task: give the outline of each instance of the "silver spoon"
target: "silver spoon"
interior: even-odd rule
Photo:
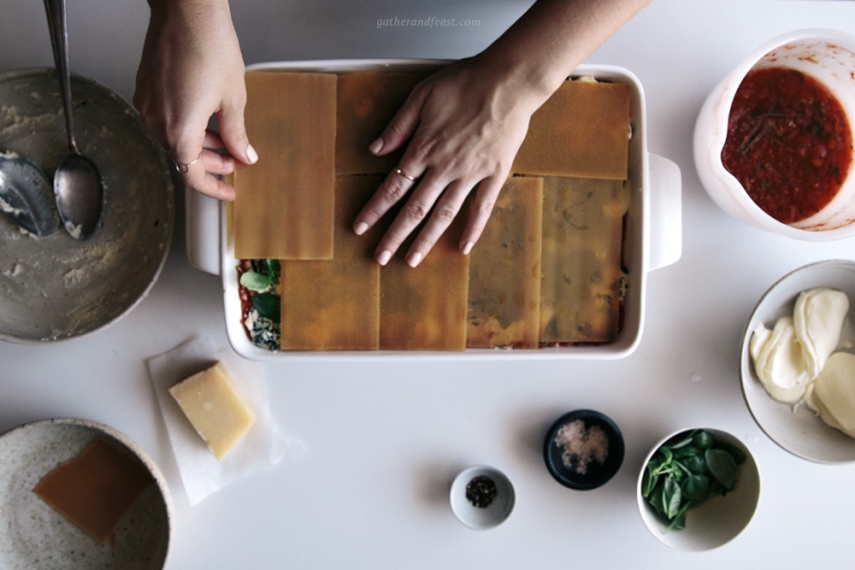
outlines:
[[[44,0],[64,109],[69,146],[72,154],[60,163],[55,171],[53,184],[59,218],[70,235],[76,239],[88,239],[96,229],[101,213],[103,197],[103,189],[100,174],[94,163],[79,152],[74,135],[72,109],[71,86],[67,47],[67,25],[65,0]]]
[[[50,181],[41,168],[29,160],[10,154],[0,154],[0,210],[7,214],[20,228],[36,236],[41,237],[55,233],[59,227],[59,220],[56,211],[54,193]]]

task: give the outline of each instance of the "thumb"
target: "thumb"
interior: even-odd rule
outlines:
[[[423,90],[416,88],[388,124],[380,135],[368,148],[371,153],[378,156],[389,154],[403,145],[412,135],[417,125],[426,96]]]
[[[244,110],[243,106],[237,105],[231,105],[223,108],[218,114],[218,119],[220,134],[223,143],[230,154],[245,164],[253,164],[258,161],[258,156],[255,150],[249,142],[245,127],[244,114]]]

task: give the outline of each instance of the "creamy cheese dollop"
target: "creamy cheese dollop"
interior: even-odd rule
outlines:
[[[794,310],[793,319],[796,335],[801,345],[807,370],[812,379],[818,377],[829,357],[838,348],[843,323],[849,310],[849,301],[847,295],[840,291],[827,288],[818,288],[802,292],[797,299]]]
[[[805,400],[808,406],[815,411],[826,424],[841,431],[851,437],[855,438],[855,355],[844,352],[835,352],[828,359],[822,371],[812,384],[806,394]]]
[[[767,329],[762,323],[753,332],[750,342],[749,350],[754,361],[755,371],[763,386],[773,399],[787,403],[796,403],[802,398],[811,379],[807,371],[801,345],[797,339],[792,317],[779,318],[772,330]]]
[[[804,398],[810,384],[820,373],[829,357],[839,346],[843,323],[849,310],[849,300],[844,292],[828,288],[816,288],[801,292],[796,301],[793,316],[780,317],[771,331],[761,323],[752,333],[749,345],[749,351],[754,362],[755,371],[762,384],[771,397],[782,402],[795,404]]]

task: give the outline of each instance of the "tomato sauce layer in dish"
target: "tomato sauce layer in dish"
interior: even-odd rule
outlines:
[[[780,67],[752,70],[746,76],[737,91],[730,112],[727,137],[722,156],[724,167],[735,176],[755,203],[769,215],[785,224],[791,224],[808,218],[820,211],[834,198],[846,178],[852,159],[852,134],[846,115],[839,101],[817,80],[796,70]]]

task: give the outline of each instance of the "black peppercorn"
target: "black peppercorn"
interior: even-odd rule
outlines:
[[[497,490],[495,482],[491,478],[482,475],[474,478],[466,485],[466,498],[472,505],[478,508],[487,508],[497,496]]]

